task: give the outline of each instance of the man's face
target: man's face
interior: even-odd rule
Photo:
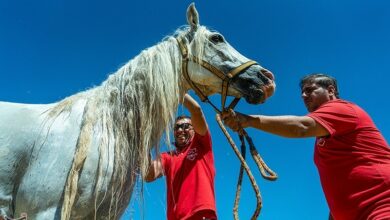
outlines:
[[[194,135],[194,131],[192,125],[191,120],[187,118],[183,118],[176,121],[174,128],[174,136],[176,144],[176,147],[180,149],[183,147],[184,147],[187,145]]]
[[[302,98],[306,107],[309,112],[313,112],[314,111],[323,104],[330,100],[334,97],[334,93],[333,86],[329,86],[328,88],[324,88],[320,86],[315,83],[311,83],[303,85],[301,93]]]

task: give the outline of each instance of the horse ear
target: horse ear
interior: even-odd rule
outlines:
[[[199,16],[197,11],[195,7],[195,3],[191,3],[188,8],[187,11],[187,21],[188,23],[191,27],[191,31],[196,31],[199,25]]]

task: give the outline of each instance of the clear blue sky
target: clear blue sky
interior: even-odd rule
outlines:
[[[238,110],[244,113],[274,115],[303,115],[307,112],[300,98],[298,82],[303,75],[314,72],[323,72],[333,75],[338,79],[341,96],[362,106],[372,117],[388,141],[390,136],[389,102],[388,93],[390,77],[390,1],[364,0],[248,0],[234,1],[196,1],[201,24],[221,32],[236,49],[246,56],[255,60],[273,72],[277,81],[277,92],[264,105],[250,106],[243,102],[239,102]],[[13,0],[0,0],[0,100],[5,101],[29,103],[50,103],[100,84],[111,73],[145,48],[152,46],[186,22],[185,11],[190,1],[156,0],[131,1],[73,0],[43,0],[35,1]],[[312,160],[314,139],[288,139],[249,129],[259,151],[270,167],[278,173],[279,179],[275,182],[264,181],[250,158],[249,163],[260,187],[263,198],[263,207],[260,219],[271,220],[298,219],[302,220],[327,219],[328,210],[321,188],[317,172]],[[219,219],[232,219],[232,208],[239,166],[239,162],[218,127],[213,109],[202,103],[212,133],[216,170],[216,196]],[[143,204],[139,203],[139,192],[123,219],[137,219],[154,220],[165,219],[165,180],[161,179],[153,183],[144,185]],[[255,207],[255,197],[248,180],[245,176],[240,207],[241,220],[249,219]]]

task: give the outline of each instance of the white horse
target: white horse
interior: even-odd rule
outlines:
[[[27,213],[29,219],[119,219],[130,199],[136,178],[145,174],[149,163],[148,155],[151,148],[157,146],[164,134],[168,137],[181,97],[195,84],[203,95],[222,93],[222,80],[202,64],[207,63],[225,74],[250,61],[226,42],[222,35],[199,25],[198,15],[194,5],[190,5],[187,11],[188,26],[178,29],[174,35],[166,38],[158,44],[143,51],[113,74],[99,86],[71,96],[56,103],[43,105],[0,102],[0,218],[8,219]],[[256,63],[246,66],[229,78],[229,87],[225,94],[244,98],[250,103],[260,103],[273,94],[275,86],[273,76]],[[178,41],[188,50],[188,57],[183,56]],[[188,76],[183,76],[182,71],[187,72]]]

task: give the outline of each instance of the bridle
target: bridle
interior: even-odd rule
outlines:
[[[231,72],[225,73],[216,67],[198,57],[189,54],[187,49],[185,37],[177,37],[176,39],[178,43],[182,56],[182,72],[187,82],[190,86],[200,98],[202,102],[207,102],[214,108],[216,112],[220,113],[225,110],[226,99],[228,95],[228,91],[229,85],[233,77],[240,74],[245,70],[251,66],[257,64],[257,62],[251,60],[235,68]],[[200,65],[209,71],[222,80],[221,103],[221,111],[210,101],[206,95],[204,95],[197,85],[193,82],[189,76],[188,71],[188,62],[191,61]],[[235,98],[232,102],[227,109],[233,109],[238,102],[240,98]]]
[[[257,203],[256,208],[250,220],[256,220],[259,216],[262,205],[262,200],[260,190],[250,169],[245,160],[246,149],[245,140],[249,143],[250,151],[251,155],[259,169],[261,174],[265,179],[273,181],[277,179],[277,174],[268,167],[257,151],[252,140],[244,129],[242,128],[238,131],[241,143],[241,152],[240,152],[224,126],[220,114],[223,112],[229,111],[236,119],[235,112],[232,110],[241,98],[235,98],[227,108],[225,108],[226,96],[227,98],[229,85],[233,77],[241,73],[246,69],[253,65],[258,64],[254,61],[249,61],[235,68],[231,71],[225,74],[225,73],[209,63],[197,57],[190,55],[187,48],[185,37],[176,37],[182,56],[182,72],[187,82],[203,102],[208,102],[215,110],[217,112],[216,119],[220,127],[241,163],[239,174],[233,211],[234,219],[238,220],[238,204],[239,206],[241,188],[243,173],[245,171],[249,178],[256,195]],[[221,111],[217,108],[190,78],[188,72],[188,62],[190,61],[195,62],[215,75],[222,80],[221,103]]]

